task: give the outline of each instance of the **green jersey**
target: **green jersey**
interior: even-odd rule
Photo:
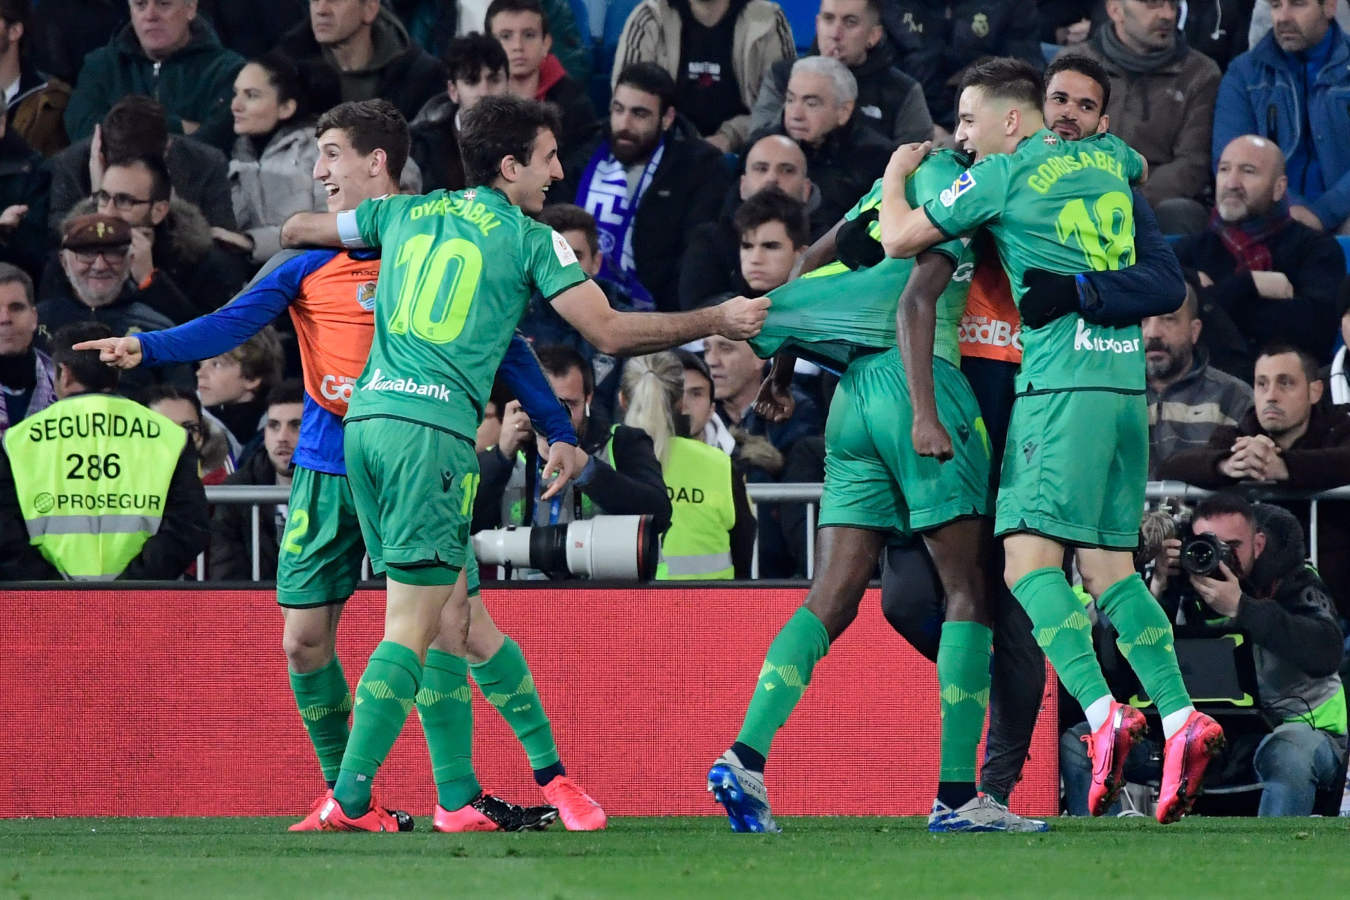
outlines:
[[[438,191],[422,196],[399,195],[362,202],[353,213],[341,214],[338,228],[347,246],[384,246],[374,301],[375,332],[367,363],[353,390],[346,419],[393,417],[437,427],[473,440],[496,372],[516,325],[535,291],[549,299],[587,279],[568,243],[552,229],[528,218],[498,190],[480,187],[454,192]]]
[[[914,266],[914,260],[888,258],[875,265],[853,271],[838,262],[819,268],[768,293],[772,303],[762,331],[749,342],[759,356],[767,358],[783,349],[830,366],[844,367],[859,355],[896,346],[896,316],[899,298]],[[959,365],[958,329],[965,307],[974,265],[973,253],[965,239],[953,239],[930,248],[951,258],[957,270],[937,301],[934,356]],[[906,181],[906,194],[912,206],[939,195],[964,169],[964,158],[945,149],[931,154]],[[881,182],[880,178],[844,217],[850,220],[881,205]],[[880,233],[878,222],[869,224],[869,234],[879,242]]]
[[[1101,133],[1076,142],[1066,141],[1044,128],[1024,140],[1013,153],[989,156],[975,164],[922,208],[936,227],[946,235],[968,234],[983,225],[991,232],[1018,304],[1025,293],[1022,276],[1032,267],[1063,274],[1120,269],[1133,263],[1134,233],[1131,186],[1143,173],[1143,158],[1115,136]],[[1075,314],[1061,317],[1038,329],[1022,328],[1023,359],[1017,381],[1018,392],[1090,388],[1143,392],[1146,381],[1140,328],[1090,325]]]

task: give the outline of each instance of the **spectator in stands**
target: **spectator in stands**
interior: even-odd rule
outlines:
[[[488,0],[470,0],[466,2],[448,3],[443,0],[385,0],[404,23],[412,37],[434,55],[442,53],[454,37],[464,37],[476,32],[490,34],[485,24]],[[588,18],[578,19],[574,12],[583,8],[573,5],[567,0],[540,0],[552,40],[551,52],[556,56],[572,79],[583,85],[588,83],[593,71],[593,48],[590,37],[591,26]]]
[[[703,358],[687,350],[679,349],[673,351],[680,360],[684,370],[684,387],[681,411],[690,420],[690,436],[709,445],[717,447],[729,455],[734,455],[736,446],[735,440],[715,410],[716,393],[710,370]]]
[[[22,137],[10,130],[4,117],[0,117],[0,261],[15,264],[34,275],[40,273],[47,257],[48,237],[46,212],[50,190],[50,175],[40,154],[27,145]]]
[[[1087,54],[1103,64],[1112,80],[1106,110],[1112,131],[1147,158],[1150,173],[1143,189],[1164,233],[1196,233],[1204,228],[1205,212],[1201,199],[1209,186],[1208,169],[1211,126],[1221,72],[1214,62],[1191,47],[1177,27],[1178,8],[1175,2],[1152,3],[1147,0],[1108,0],[1106,7],[1111,21],[1098,29],[1087,43],[1068,52]]]
[[[1246,0],[1187,0],[1187,10],[1182,28],[1190,46],[1213,60],[1222,72],[1226,70],[1231,60],[1247,50],[1249,46],[1248,37],[1252,14],[1251,3]]]
[[[69,579],[74,580],[177,579],[207,543],[208,525],[205,495],[197,474],[196,454],[183,431],[167,419],[118,394],[118,370],[100,363],[97,351],[72,351],[72,344],[113,334],[104,324],[83,321],[59,330],[53,339],[56,402],[8,429],[0,459],[0,578],[7,580]],[[126,498],[124,505],[76,506],[52,498],[84,497],[96,481],[100,495]],[[97,421],[122,423],[123,429],[95,427]],[[125,523],[129,516],[137,523],[134,530]]]
[[[718,220],[700,225],[692,232],[679,277],[679,301],[682,309],[695,309],[717,298],[746,294],[751,290],[740,276],[739,236],[732,219],[744,200],[768,187],[775,187],[794,199],[805,202],[808,215],[821,207],[820,193],[807,176],[806,158],[800,147],[786,135],[766,135],[752,145],[746,155],[745,169],[733,191],[729,189]],[[810,221],[812,237],[829,229],[835,222],[816,222],[813,216]]]
[[[1216,167],[1233,140],[1252,133],[1266,138],[1279,146],[1285,161],[1291,215],[1307,227],[1335,232],[1345,230],[1350,213],[1350,121],[1343,102],[1350,82],[1350,39],[1334,19],[1337,4],[1331,0],[1272,3],[1274,27],[1249,51],[1233,60],[1222,80],[1214,118],[1212,154]]]
[[[101,189],[92,195],[99,214],[120,218],[132,227],[131,277],[142,284],[157,271],[165,271],[192,303],[185,318],[172,317],[177,324],[226,304],[255,271],[246,255],[216,246],[212,231],[199,209],[184,201],[171,199],[171,184],[163,160],[155,155],[109,164],[103,176]]]
[[[467,187],[459,148],[458,137],[462,114],[473,107],[481,97],[505,93],[508,70],[507,56],[500,43],[488,35],[472,33],[451,40],[445,54],[448,77],[445,91],[429,99],[410,124],[411,154],[421,169],[424,192],[438,189],[459,190]]]
[[[250,451],[255,447],[267,407],[267,398],[274,385],[280,382],[282,374],[282,352],[280,343],[273,326],[268,326],[231,351],[202,361],[197,369],[197,391],[203,408],[222,422],[242,447],[238,457],[242,464],[247,462]]]
[[[671,525],[663,540],[656,580],[720,580],[750,577],[755,540],[755,519],[748,500],[742,474],[734,469],[729,455],[689,436],[690,420],[680,411],[684,389],[684,369],[675,353],[665,352],[634,357],[625,363],[620,396],[625,425],[641,430],[650,436],[672,507]]]
[[[108,164],[146,156],[162,157],[168,169],[173,192],[178,198],[199,208],[211,226],[231,230],[237,229],[230,194],[225,153],[197,141],[170,135],[164,107],[157,101],[147,96],[133,94],[122,98],[108,111],[92,137],[78,140],[50,160],[53,181],[50,208],[50,223],[54,229],[77,203],[102,188],[102,178]]]
[[[210,25],[197,16],[197,0],[131,0],[131,22],[113,35],[109,43],[86,56],[65,114],[65,127],[72,141],[90,137],[95,126],[121,97],[131,94],[154,96],[167,109],[169,131],[191,135],[225,152],[232,140],[228,108],[232,82],[244,58],[222,46]]]
[[[586,142],[597,131],[599,119],[583,84],[568,75],[559,59],[551,53],[553,43],[549,21],[539,0],[492,0],[485,17],[485,30],[500,42],[507,55],[509,67],[508,90],[516,96],[553,103],[560,111],[562,133],[556,136],[560,155],[564,156]]]
[[[37,309],[40,326],[48,337],[62,326],[77,322],[97,321],[108,326],[115,335],[168,328],[174,324],[160,309],[184,307],[187,302],[169,277],[157,272],[144,284],[129,280],[129,255],[132,241],[131,230],[122,220],[113,217],[91,214],[70,217],[64,225],[59,261],[60,273],[43,282]],[[134,392],[158,381],[182,381],[185,377],[184,367],[176,367],[164,373],[132,372],[122,379],[123,389]]]
[[[342,101],[364,100],[378,97],[391,101],[408,120],[433,96],[445,88],[445,72],[442,63],[413,42],[396,16],[377,0],[311,0],[309,22],[295,26],[281,41],[280,49],[297,62],[313,61],[327,63],[340,76]]]
[[[950,143],[956,107],[956,87],[965,68],[984,58],[994,56],[1013,56],[1029,62],[1039,70],[1045,63],[1038,38],[1040,29],[1038,16],[1033,4],[1020,0],[959,0],[943,3],[926,0],[890,0],[883,5],[883,21],[888,37],[897,51],[897,67],[921,82],[932,119],[937,125],[934,135],[939,142]]]
[[[690,117],[698,133],[723,152],[740,152],[751,132],[751,110],[770,67],[780,60],[792,60],[797,56],[793,36],[785,15],[778,5],[767,0],[644,0],[630,13],[620,36],[611,79],[617,89],[624,72],[632,63],[653,62],[669,73],[676,83],[676,105]]]
[[[1315,360],[1305,352],[1289,344],[1269,345],[1255,361],[1254,408],[1235,426],[1217,427],[1204,447],[1176,453],[1162,462],[1158,474],[1209,489],[1265,483],[1274,485],[1278,490],[1315,492],[1347,484],[1350,479],[1350,411],[1318,404],[1324,389]],[[1319,566],[1343,615],[1350,609],[1350,518],[1343,503],[1326,502],[1319,507]],[[1300,500],[1280,503],[1293,511],[1307,529],[1308,504]]]
[[[577,520],[601,514],[653,515],[657,529],[663,533],[671,523],[671,506],[650,436],[643,431],[623,425],[607,427],[590,418],[590,406],[594,390],[593,374],[583,358],[571,347],[538,347],[538,358],[559,400],[567,408],[582,444],[575,451],[587,457],[581,474],[548,503],[538,503],[541,472],[546,453],[539,453],[539,438],[517,400],[505,404],[498,447],[478,454],[481,477],[474,508],[472,530],[514,524],[547,524]]]
[[[716,393],[716,412],[736,442],[735,460],[750,483],[773,483],[789,477],[788,465],[799,445],[805,449],[809,438],[820,435],[824,425],[817,404],[794,383],[790,388],[795,405],[792,415],[782,423],[771,423],[753,409],[767,368],[746,342],[713,336],[704,339],[705,355]],[[790,504],[761,505],[758,528],[760,545],[760,577],[791,577],[805,573],[804,562],[797,551],[800,535],[786,533],[797,517]]]
[[[890,141],[862,123],[856,109],[857,86],[853,76],[842,62],[830,57],[814,56],[797,60],[793,65],[787,88],[782,120],[771,129],[774,133],[785,134],[799,144],[805,155],[811,180],[820,189],[822,200],[812,219],[832,225],[848,211],[882,174],[893,150]]]
[[[328,67],[311,64],[299,66],[276,50],[248,62],[236,76],[231,110],[236,138],[229,166],[231,196],[239,232],[228,232],[231,242],[249,254],[254,263],[262,264],[280,249],[280,226],[291,214],[301,211],[322,211],[327,209],[325,188],[312,175],[319,153],[312,126],[317,115],[340,102],[337,83]]]
[[[303,407],[303,389],[300,380],[290,379],[276,385],[268,394],[264,423],[262,451],[251,453],[240,469],[224,480],[227,485],[273,485],[289,488],[292,480],[291,459],[298,441]],[[207,572],[211,581],[253,581],[253,519],[250,507],[236,504],[220,504],[212,512],[210,547]],[[259,580],[276,580],[278,546],[286,528],[287,507],[264,503],[260,506],[257,550]]]
[[[623,359],[599,351],[569,323],[554,311],[551,304],[541,296],[535,295],[518,327],[522,334],[535,346],[564,345],[577,351],[591,365],[595,386],[591,415],[604,422],[618,421],[615,417]],[[603,255],[599,247],[599,234],[595,220],[589,213],[574,204],[565,203],[547,206],[536,218],[556,231],[573,250],[582,269],[595,280],[614,309],[624,311],[633,310],[632,299],[619,284],[602,276]]]
[[[755,295],[762,295],[786,283],[809,243],[804,204],[773,187],[768,187],[747,199],[736,212],[734,221],[739,237],[740,274],[745,283]]]
[[[717,150],[699,137],[693,125],[676,110],[674,82],[666,71],[653,63],[636,63],[620,74],[610,108],[609,129],[573,154],[564,168],[566,178],[549,192],[559,202],[573,201],[594,216],[599,226],[603,276],[622,286],[637,307],[669,311],[678,310],[678,274],[688,240],[695,226],[714,219],[729,181]]]
[[[109,36],[118,33],[129,21],[129,4],[120,0],[40,0],[34,7],[29,23],[30,50],[38,68],[70,85],[74,85],[87,55],[108,43]]]
[[[1233,139],[1223,152],[1215,182],[1216,203],[1207,231],[1181,239],[1173,247],[1182,265],[1199,271],[1201,316],[1205,323],[1204,339],[1212,365],[1249,381],[1257,348],[1273,340],[1289,341],[1320,361],[1329,359],[1335,334],[1335,292],[1345,274],[1345,257],[1334,239],[1293,219],[1289,213],[1283,155],[1271,141],[1247,134]]]
[[[198,455],[198,471],[203,485],[221,484],[235,469],[234,453],[238,451],[239,445],[218,420],[204,413],[199,399],[195,391],[181,389],[171,384],[160,384],[153,386],[143,393],[142,400],[145,406],[172,420],[186,431]]]
[[[1147,379],[1147,399],[1149,407],[1149,476],[1156,480],[1160,463],[1176,452],[1204,446],[1215,428],[1236,426],[1252,407],[1252,391],[1246,383],[1209,365],[1207,352],[1198,344],[1202,331],[1202,321],[1199,316],[1199,283],[1193,272],[1189,272],[1186,299],[1176,312],[1145,318],[1142,323]]]
[[[50,157],[69,144],[63,120],[64,111],[69,101],[71,90],[69,84],[51,78],[39,70],[25,49],[27,43],[27,28],[32,12],[32,0],[0,0],[0,84],[5,92],[7,126],[43,157]]]
[[[1273,26],[1272,4],[1270,0],[1255,0],[1250,16],[1250,23],[1247,35],[1247,46],[1254,49],[1271,31]],[[1350,6],[1345,3],[1337,3],[1334,12],[1334,19],[1343,31],[1350,32]],[[1314,0],[1313,5],[1322,5],[1319,0]]]
[[[1306,561],[1303,533],[1291,514],[1271,504],[1252,505],[1235,492],[1224,491],[1200,500],[1191,524],[1196,532],[1209,532],[1229,545],[1237,561],[1234,568],[1225,563],[1217,577],[1186,575],[1176,566],[1156,565],[1149,585],[1164,607],[1174,614],[1182,601],[1174,586],[1181,582],[1201,599],[1200,614],[1227,618],[1252,646],[1261,712],[1272,731],[1259,738],[1245,733],[1239,723],[1230,733],[1229,762],[1220,768],[1225,772],[1238,771],[1237,782],[1259,781],[1263,786],[1259,816],[1308,816],[1314,814],[1318,792],[1338,791],[1346,760],[1346,698],[1337,668],[1340,663],[1342,636],[1328,588]],[[1092,765],[1081,739],[1088,727],[1085,723],[1067,731],[1061,739],[1061,764],[1070,814],[1084,815]],[[1161,777],[1160,748],[1146,741],[1129,756],[1124,776],[1139,783]]]
[[[931,139],[933,125],[921,85],[895,66],[895,57],[881,24],[881,0],[822,0],[816,18],[816,44],[819,54],[840,60],[854,76],[857,86],[856,106],[861,122],[877,131],[894,145]],[[784,59],[774,63],[761,85],[752,112],[751,129],[756,132],[771,127],[781,120],[792,61]]]
[[[38,324],[33,280],[22,269],[7,263],[0,263],[0,439],[9,427],[27,416],[42,411],[54,401],[54,366],[50,357],[33,346]]]

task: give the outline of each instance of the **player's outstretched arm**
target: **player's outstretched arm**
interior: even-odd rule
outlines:
[[[878,219],[881,232],[881,242],[887,256],[895,258],[909,258],[946,238],[922,210],[912,208],[905,195],[905,182],[927,155],[931,147],[931,142],[901,145],[893,154],[883,176],[883,193]]]
[[[954,454],[951,438],[939,421],[937,413],[933,380],[933,354],[937,299],[953,276],[955,265],[946,254],[931,252],[919,256],[902,292],[897,311],[897,340],[909,390],[912,410],[911,440],[916,451],[920,456],[937,458],[940,462],[951,459]]]
[[[338,226],[338,213],[300,212],[294,214],[281,226],[280,243],[283,248],[292,248],[309,246],[330,247],[344,247],[343,239]]]
[[[590,279],[562,292],[552,300],[553,308],[601,352],[621,356],[639,355],[663,350],[714,334],[719,334],[733,340],[745,340],[759,334],[771,303],[768,297],[749,298],[737,297],[715,306],[680,313],[618,312],[611,307],[600,288]]]
[[[79,351],[98,350],[100,355],[100,361],[118,369],[131,369],[141,364],[143,358],[140,340],[135,335],[85,341],[74,344],[72,349]]]
[[[556,396],[528,342],[516,332],[512,337],[498,371],[503,382],[517,398],[531,421],[545,436],[550,445],[558,443],[578,445],[579,441],[567,411]]]
[[[809,246],[795,267],[792,273],[793,277],[813,271],[837,259],[837,235],[846,220],[842,217],[824,234]]]

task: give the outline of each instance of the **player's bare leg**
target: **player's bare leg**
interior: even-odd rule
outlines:
[[[762,774],[773,737],[786,721],[808,685],[814,665],[827,653],[830,645],[855,618],[866,586],[874,571],[886,535],[881,532],[849,527],[824,527],[818,532],[816,576],[803,606],[785,624],[769,648],[737,742],[710,768],[708,785],[718,802],[726,808],[733,830],[755,832],[780,830],[771,816]]]
[[[1188,811],[1200,792],[1208,762],[1223,748],[1223,732],[1214,720],[1194,709],[1181,676],[1175,653],[1171,623],[1134,569],[1129,552],[1103,549],[1079,549],[1076,556],[1084,585],[1119,633],[1117,644],[1160,713],[1166,740],[1163,777],[1156,816],[1164,824],[1176,821]],[[1089,745],[1094,755],[1094,783],[1088,799],[1094,814],[1098,811],[1095,773],[1098,766],[1098,743],[1095,733]]]
[[[445,572],[428,569],[398,570],[390,566],[388,572],[385,626],[383,638],[372,654],[356,690],[352,729],[333,796],[320,812],[320,823],[325,829],[387,831],[399,828],[392,815],[371,801],[371,783],[400,732],[419,689],[423,675],[423,658],[441,627],[442,614],[448,604],[452,621],[468,624],[467,602],[462,591],[466,573],[461,568],[457,574],[458,592],[452,584],[410,584],[398,578],[425,580]]]

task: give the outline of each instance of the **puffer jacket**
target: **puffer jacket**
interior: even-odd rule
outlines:
[[[313,170],[319,154],[311,125],[307,122],[278,129],[267,142],[259,156],[254,142],[245,135],[236,140],[228,171],[234,214],[240,230],[254,240],[253,261],[261,265],[280,250],[279,236],[281,224],[293,213],[305,211],[325,211],[326,194],[320,182],[314,179]]]

